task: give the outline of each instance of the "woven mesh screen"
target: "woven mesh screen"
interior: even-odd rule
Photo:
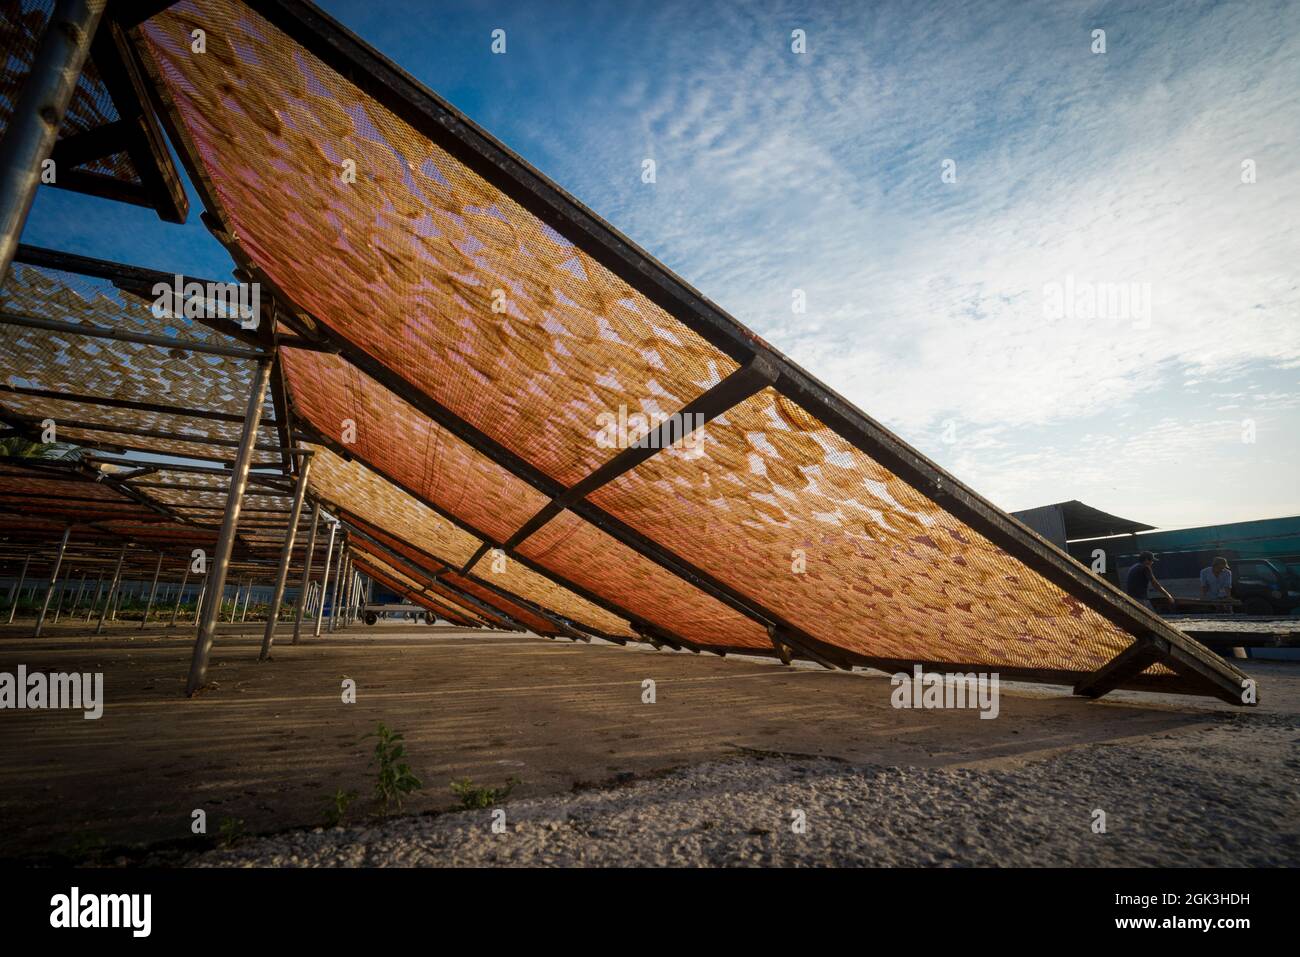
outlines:
[[[484,603],[500,610],[536,634],[547,635],[556,633],[555,627],[551,622],[518,603],[505,598],[472,580],[453,571],[444,573],[441,577],[449,584],[473,596]]]
[[[327,322],[463,418],[566,483],[576,481],[613,453],[595,443],[597,415],[638,396],[635,411],[670,413],[734,369],[736,364],[623,283],[499,191],[331,71],[241,3],[180,3],[144,24],[153,59],[233,228],[250,256],[293,301]],[[190,30],[208,31],[208,53],[190,53]],[[340,173],[349,158],[357,165],[356,183],[343,183]]]
[[[469,424],[562,484],[573,485],[617,452],[596,440],[605,414],[671,413],[736,369],[734,363],[496,188],[236,0],[186,1],[145,24],[147,56],[173,107],[185,144],[211,184],[220,212],[251,259],[300,307]],[[769,388],[707,425],[703,451],[664,450],[589,498],[639,533],[823,641],[867,656],[1072,672],[1094,670],[1132,643],[1133,637],[1030,569],[799,407]],[[458,508],[475,512],[497,538],[531,508],[484,516],[519,483],[471,464],[467,449],[449,450],[428,426],[334,360],[296,356],[294,399],[317,428],[336,437],[341,416],[364,424],[364,459],[433,502],[455,490],[436,471],[470,476]],[[705,644],[761,647],[761,629],[568,515],[555,520],[520,547],[518,553],[586,591]],[[561,614],[613,634],[631,635],[628,623],[507,556],[487,554],[471,573]],[[389,513],[375,521],[424,548],[421,532]],[[201,26],[213,38],[204,57],[189,53],[188,33]],[[375,514],[384,493],[365,490],[366,509]],[[348,160],[356,164],[355,184],[338,175]]]
[[[0,409],[36,420],[51,418],[58,424],[58,441],[100,444],[196,458],[234,458],[254,366],[246,360],[0,323],[0,381],[7,386],[215,412],[238,417],[236,422],[0,391]],[[155,317],[149,303],[115,288],[109,280],[15,263],[0,292],[0,309],[22,316],[92,325],[210,345],[243,346],[240,342],[188,317]],[[271,425],[260,429],[255,464],[279,463],[278,437]],[[262,421],[274,422],[274,410],[268,393]]]
[[[635,633],[628,621],[557,584],[546,577],[531,570],[512,557],[496,552],[487,552],[470,570],[471,575],[490,582],[506,591],[524,598],[589,630],[622,637],[635,637]]]
[[[328,502],[342,503],[368,523],[397,535],[453,566],[462,567],[477,551],[482,542],[455,526],[432,510],[357,462],[345,462],[324,448],[308,446],[316,451],[309,485]],[[528,570],[508,557],[496,572],[489,555],[487,564],[479,563],[482,567],[480,576],[499,584],[501,588],[582,625],[622,636],[631,634],[627,622],[544,577]]]
[[[26,468],[21,465],[0,463],[0,508],[22,515],[61,522],[98,522],[108,519],[152,518],[156,513],[107,485],[94,482],[89,478],[69,475],[54,477],[38,468]]]
[[[454,563],[468,562],[479,546],[479,541],[358,463],[346,462],[322,447],[310,446],[315,452],[309,483],[315,492],[329,502],[343,503],[368,521],[382,528],[397,530],[426,549]]]
[[[488,612],[466,601],[463,596],[434,580],[435,574],[451,582],[454,577],[459,583],[465,580],[451,574],[446,564],[431,557],[402,539],[370,524],[344,511],[342,517],[352,526],[398,554],[427,574],[425,582],[428,588],[454,604],[465,608],[467,612],[477,616],[489,616]],[[479,598],[484,604],[513,616],[516,609],[522,612],[525,617],[515,616],[517,620],[534,630],[542,629],[541,633],[548,633],[554,630],[550,623],[512,602],[500,598],[474,584],[474,589],[460,588]],[[492,615],[490,623],[503,628],[509,623]],[[493,596],[491,601],[482,598],[483,592]]]
[[[323,353],[283,349],[283,365],[297,414],[331,439],[345,445],[345,431],[356,435],[346,447],[363,461],[382,464],[385,475],[495,540],[503,540],[547,502],[546,497],[498,466],[339,357]]]
[[[0,0],[0,51],[4,52],[0,66],[0,132],[7,129],[54,5],[53,0]],[[60,138],[92,130],[119,119],[117,111],[92,59],[88,58],[67,110],[60,132]],[[133,183],[139,183],[138,174],[125,152],[80,165],[77,169],[91,174]]]
[[[868,655],[1042,668],[1087,669],[1099,666],[1131,644],[1133,638],[1019,563],[789,401],[768,388],[706,426],[705,455],[667,449],[593,494],[592,501],[694,561],[721,581],[755,597],[822,640]],[[806,572],[792,573],[797,549],[805,556]]]
[[[771,649],[771,643],[765,627],[711,597],[571,513],[565,511],[519,545],[519,553],[650,622],[698,644]]]
[[[476,624],[470,617],[427,594],[422,584],[389,565],[375,555],[367,552],[363,556],[354,556],[354,564],[356,568],[415,604],[430,611],[447,620],[462,625],[471,625]]]

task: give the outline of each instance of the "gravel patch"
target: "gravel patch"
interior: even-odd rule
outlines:
[[[403,818],[353,827],[285,832],[202,854],[188,863],[198,866],[912,866],[1300,866],[1300,720],[1293,715],[1229,714],[1197,727],[1137,742],[1089,745],[1012,766],[941,768],[858,766],[815,758],[752,754],[730,761],[708,763],[617,786],[503,804],[505,833],[494,833],[492,809]],[[1094,810],[1105,811],[1106,832],[1094,834]],[[807,827],[795,831],[799,813]]]

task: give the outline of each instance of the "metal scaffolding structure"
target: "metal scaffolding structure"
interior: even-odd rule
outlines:
[[[357,620],[369,582],[378,582],[446,621],[680,650],[810,660],[831,668],[984,670],[1068,686],[1093,697],[1121,687],[1210,695],[1241,704],[1244,675],[975,493],[771,347],[480,128],[305,0],[219,0],[115,4],[96,31],[95,12],[61,0],[51,20],[79,15],[85,34],[73,47],[33,40],[30,74],[0,147],[2,239],[14,262],[0,274],[0,422],[35,449],[55,441],[81,450],[73,459],[0,459],[0,539],[42,549],[23,558],[9,620],[25,580],[48,576],[36,632],[62,611],[61,571],[111,573],[89,604],[102,632],[128,576],[150,568],[146,621],[164,569],[181,573],[172,623],[187,588],[197,592],[196,637],[186,693],[202,689],[228,582],[237,583],[230,619],[246,617],[255,585],[271,592],[259,657],[268,660],[289,582],[295,644],[309,615],[318,638]],[[260,289],[260,317],[213,309],[212,282],[16,244],[36,186],[31,163],[54,157],[119,162],[97,172],[99,193],[151,205],[167,220],[187,215],[163,130],[203,203],[202,221],[230,253],[239,283]],[[48,122],[38,137],[33,103],[103,90],[113,110],[79,108],[72,133]],[[328,137],[365,169],[356,184],[321,175],[318,141]],[[612,442],[596,441],[596,421],[623,408],[643,423]],[[191,57],[188,36],[196,17],[233,40]],[[159,308],[158,287],[181,291]]]

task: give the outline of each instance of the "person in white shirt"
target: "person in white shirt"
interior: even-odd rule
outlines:
[[[1215,557],[1211,566],[1203,569],[1200,574],[1200,594],[1203,599],[1227,599],[1231,598],[1232,574],[1225,559],[1221,557]]]

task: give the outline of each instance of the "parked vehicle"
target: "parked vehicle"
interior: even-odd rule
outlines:
[[[374,626],[380,618],[396,617],[432,625],[436,622],[436,617],[433,613],[408,603],[396,602],[382,604],[376,603],[366,605],[363,611],[363,620],[367,625]]]
[[[1233,577],[1232,596],[1243,602],[1243,612],[1252,615],[1286,615],[1300,607],[1300,583],[1295,572],[1289,570],[1283,562],[1271,559],[1239,559],[1232,565]]]

